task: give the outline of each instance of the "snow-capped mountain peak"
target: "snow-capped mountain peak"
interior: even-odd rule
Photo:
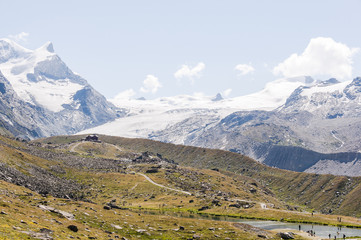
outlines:
[[[113,120],[118,116],[122,115],[121,110],[117,109],[87,83],[87,81],[71,71],[61,59],[54,51],[53,43],[49,42],[34,50],[30,50],[23,47],[11,40],[7,39],[0,39],[0,74],[0,109],[9,109],[0,113],[0,121],[6,121],[9,130],[13,126],[17,126],[13,132],[17,135],[19,129],[23,132],[24,128],[28,137],[42,137],[57,134],[69,134]]]
[[[223,98],[221,94],[220,93],[216,93],[218,94],[213,98],[212,97],[212,101],[219,101],[223,100]]]
[[[17,94],[23,101],[42,106],[50,111],[57,112],[64,110],[64,106],[73,102],[72,98],[76,92],[83,88],[87,85],[86,81],[73,73],[66,65],[54,52],[53,44],[49,41],[41,47],[35,50],[29,50],[10,40],[2,39],[0,42],[0,68],[4,75],[9,81]]]

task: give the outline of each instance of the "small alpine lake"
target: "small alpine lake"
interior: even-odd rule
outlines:
[[[241,223],[246,224],[263,229],[268,230],[285,229],[296,230],[300,230],[305,232],[310,231],[314,232],[316,236],[321,237],[329,238],[329,234],[331,234],[331,239],[334,239],[334,237],[341,238],[345,235],[345,237],[361,237],[361,228],[351,228],[334,226],[313,224],[295,223],[277,221],[261,220],[246,219],[237,217],[218,215],[193,213],[187,212],[178,212],[157,210],[139,209],[129,209],[132,211],[139,213],[155,215],[166,215],[170,216],[187,218],[198,219],[202,219],[220,221],[224,221]]]

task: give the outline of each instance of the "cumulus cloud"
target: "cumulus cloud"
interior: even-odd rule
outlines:
[[[118,100],[129,99],[133,97],[136,93],[133,89],[129,89],[127,90],[126,90],[122,92],[121,92],[114,97],[114,100]]]
[[[303,76],[324,77],[334,77],[342,80],[352,78],[352,66],[353,62],[352,59],[355,53],[359,52],[359,48],[351,48],[344,44],[333,40],[332,38],[319,37],[311,39],[308,45],[302,54],[299,55],[295,53],[293,54],[284,61],[273,68],[273,74],[278,75],[282,75],[286,77],[291,77],[305,75]]]
[[[240,64],[236,65],[234,69],[239,71],[240,73],[240,75],[246,75],[255,71],[255,69],[249,64]]]
[[[19,43],[24,42],[22,43],[27,42],[27,39],[29,35],[29,33],[23,32],[20,33],[15,35],[9,35],[8,38],[12,39],[14,41]]]
[[[228,97],[232,91],[232,89],[230,88],[227,89],[222,92],[222,94],[224,97]]]
[[[195,67],[191,68],[190,66],[186,65],[182,65],[180,69],[175,72],[174,75],[176,79],[188,78],[191,82],[192,83],[194,83],[194,78],[199,78],[201,74],[201,72],[205,69],[205,65],[203,62],[199,62]]]
[[[143,85],[140,90],[141,91],[145,93],[152,92],[150,93],[154,93],[153,94],[157,92],[160,87],[162,87],[161,83],[158,80],[158,78],[152,75],[147,75],[145,80],[143,81]]]

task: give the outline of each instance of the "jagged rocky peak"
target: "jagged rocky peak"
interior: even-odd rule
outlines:
[[[36,50],[38,51],[46,51],[50,53],[54,53],[54,50],[53,43],[49,41],[50,42],[48,42],[41,47]]]
[[[212,101],[219,101],[223,100],[223,98],[221,94],[220,93],[216,93],[218,94],[213,98],[212,97]]]
[[[351,83],[347,85],[343,91],[343,93],[345,93],[347,98],[351,100],[355,100],[355,99],[360,97],[361,89],[361,77],[356,77]]]
[[[352,81],[352,85],[353,84],[356,86],[361,86],[361,77],[357,77]]]
[[[0,70],[4,76],[0,75],[0,112],[7,112],[0,121],[9,123],[6,128],[16,136],[22,134],[26,135],[30,138],[43,137],[52,135],[69,134],[110,121],[121,115],[116,107],[110,103],[99,93],[90,86],[85,79],[74,73],[68,67],[54,51],[53,43],[48,42],[41,47],[34,50],[29,50],[8,39],[0,39]]]
[[[39,105],[51,111],[56,112],[64,110],[63,104],[69,105],[72,101],[71,97],[78,91],[88,85],[85,79],[73,73],[54,51],[53,44],[49,41],[41,47],[35,50],[28,50],[9,40],[3,40],[3,49],[12,49],[7,52],[5,51],[0,51],[0,57],[3,61],[0,64],[0,70],[3,70],[3,74],[11,84],[19,97],[24,101],[35,105]],[[11,51],[12,56],[8,55]]]

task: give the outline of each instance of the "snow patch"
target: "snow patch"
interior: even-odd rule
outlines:
[[[316,85],[309,88],[306,88],[302,90],[301,96],[305,96],[311,99],[312,95],[322,93],[332,93],[337,91],[341,94],[346,87],[346,86],[350,84],[353,81],[344,81],[346,82],[335,83],[337,84],[329,85],[325,86],[321,84],[320,85]]]

